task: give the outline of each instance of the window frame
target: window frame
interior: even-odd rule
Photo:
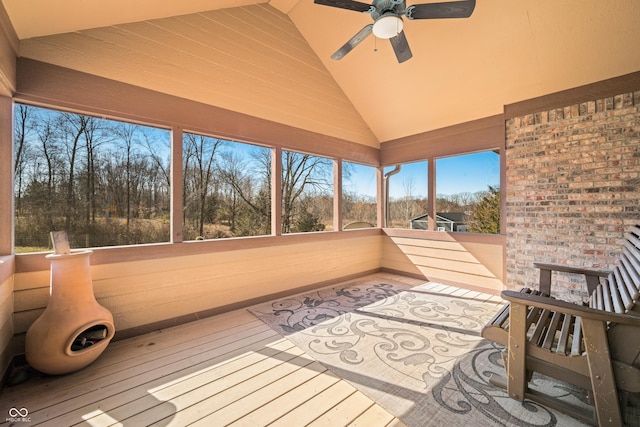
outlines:
[[[505,177],[506,173],[506,139],[504,131],[504,119],[502,114],[496,115],[419,134],[381,144],[381,162],[382,168],[391,167],[400,164],[418,161],[427,161],[429,165],[428,170],[428,195],[434,195],[428,199],[428,225],[427,230],[393,229],[397,230],[407,230],[424,235],[424,233],[443,233],[436,231],[435,219],[436,209],[435,203],[436,187],[436,159],[441,158],[495,150],[499,150],[500,180],[500,234],[469,233],[490,239],[496,236],[503,236],[506,231],[505,217],[506,195]],[[388,201],[384,200],[385,209]],[[467,234],[459,232],[455,234]]]
[[[422,161],[427,162],[427,186],[428,190],[427,195],[428,200],[427,217],[427,229],[418,231],[430,231],[443,232],[438,230],[435,218],[437,213],[436,204],[436,190],[437,182],[436,177],[437,173],[436,162],[439,159],[493,151],[498,151],[500,168],[500,200],[501,205],[500,212],[500,234],[503,234],[504,226],[503,214],[504,210],[504,187],[503,183],[504,179],[504,150],[497,147],[486,150],[477,150],[466,152],[460,152],[453,154],[434,156],[430,156],[425,159],[416,159],[396,164],[386,165],[382,166],[382,169]],[[385,213],[388,209],[388,201],[385,197],[383,201]],[[393,228],[397,230],[415,230],[410,228]],[[466,233],[459,231],[444,231],[448,233]],[[481,235],[495,235],[488,233],[473,233]],[[384,228],[391,228],[386,223]]]

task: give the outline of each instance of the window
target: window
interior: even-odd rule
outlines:
[[[384,167],[384,176],[387,183],[388,198],[387,205],[387,228],[406,228],[427,229],[428,219],[428,192],[427,188],[428,174],[428,161],[401,164],[399,171],[395,172],[393,167]]]
[[[185,240],[195,240],[266,235],[271,234],[271,185],[270,180],[271,150],[267,148],[189,133],[183,133],[183,190],[184,216],[183,233]]]
[[[50,251],[49,231],[66,230],[73,248],[165,242],[169,240],[170,192],[170,131],[84,115],[15,104],[14,146],[15,242],[17,252]]]
[[[312,155],[283,150],[282,159],[282,234],[330,230],[333,229],[333,161],[329,159]]]
[[[351,229],[372,227],[376,227],[377,223],[377,168],[348,162],[343,162],[342,173],[342,215],[343,229]]]
[[[441,231],[458,232],[499,233],[500,229],[500,155],[495,150],[436,159],[435,163],[436,171],[436,229]]]
[[[170,131],[152,127],[16,103],[14,132],[15,156],[15,234],[16,252],[50,251],[49,231],[67,230],[73,248],[170,242],[171,152]],[[430,229],[452,232],[500,233],[500,163],[498,150],[481,152],[406,163],[384,168],[385,218],[378,218],[377,194],[378,168],[349,162],[342,163],[342,229],[375,227],[379,221],[391,228]],[[185,132],[182,141],[182,203],[183,220],[181,232],[185,240],[197,240],[268,235],[272,234],[272,166],[274,149]],[[292,151],[282,150],[281,203],[281,234],[330,230],[334,228],[334,159]],[[428,185],[429,161],[434,168],[435,182]],[[428,188],[436,188],[435,198],[429,203]]]

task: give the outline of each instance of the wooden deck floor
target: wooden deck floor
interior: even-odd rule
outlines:
[[[0,425],[11,425],[6,418],[10,408],[27,408],[30,423],[16,422],[12,425],[85,426],[180,426],[191,425],[214,426],[353,426],[404,426],[401,422],[350,385],[327,370],[246,310],[233,312],[130,339],[112,343],[96,362],[79,372],[61,377],[37,378],[3,390],[0,396]]]

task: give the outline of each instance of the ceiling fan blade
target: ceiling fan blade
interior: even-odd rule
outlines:
[[[474,11],[476,0],[467,0],[465,1],[460,1],[420,4],[414,5],[407,8],[405,15],[410,19],[432,19],[455,18],[468,18]]]
[[[368,36],[372,33],[373,24],[369,24],[364,27],[357,33],[338,50],[330,57],[336,61],[342,58],[360,43]]]
[[[373,7],[369,4],[364,3],[355,1],[343,0],[314,0],[314,3],[333,7],[351,10],[361,12],[367,12]]]
[[[404,31],[402,31],[394,37],[389,39],[397,58],[398,62],[401,63],[411,58],[412,57],[412,53],[409,47]]]

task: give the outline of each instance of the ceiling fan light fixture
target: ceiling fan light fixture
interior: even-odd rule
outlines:
[[[387,15],[379,18],[373,25],[373,32],[376,37],[383,39],[389,39],[396,36],[403,30],[403,20],[399,16],[393,15]]]

